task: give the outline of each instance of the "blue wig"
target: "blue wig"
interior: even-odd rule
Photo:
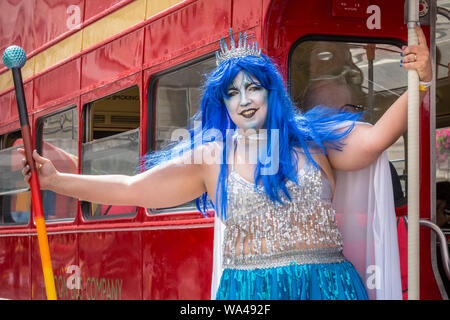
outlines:
[[[227,218],[228,149],[225,145],[227,136],[237,128],[229,116],[224,100],[228,95],[228,87],[241,70],[259,81],[260,85],[268,91],[268,110],[265,126],[267,130],[267,149],[264,154],[269,158],[278,157],[278,170],[272,174],[261,174],[270,159],[258,158],[254,173],[254,180],[255,186],[262,184],[267,195],[273,202],[282,202],[281,197],[282,193],[291,201],[286,185],[287,179],[298,183],[298,173],[297,168],[298,162],[296,149],[301,150],[307,158],[318,168],[317,164],[311,156],[310,149],[323,153],[328,149],[341,150],[342,146],[341,140],[352,130],[355,122],[361,118],[361,113],[352,113],[322,106],[316,107],[305,113],[301,113],[299,109],[293,104],[287,92],[280,74],[275,66],[266,55],[261,54],[261,57],[249,56],[228,59],[222,63],[212,72],[207,76],[200,108],[193,120],[201,121],[198,126],[190,128],[190,140],[173,143],[164,149],[146,156],[143,163],[146,169],[168,160],[177,154],[191,150],[200,145],[211,142],[203,138],[203,133],[213,129],[220,131],[223,145],[219,174],[215,197],[215,210],[223,220]],[[211,202],[206,193],[196,200],[197,207],[205,216]],[[278,155],[270,154],[273,129],[278,129],[277,147]],[[345,130],[335,129],[342,121],[351,121],[351,125]]]

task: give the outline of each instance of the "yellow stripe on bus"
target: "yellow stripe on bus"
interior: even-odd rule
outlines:
[[[0,75],[0,91],[2,91],[13,86],[12,74],[9,71],[1,74]]]
[[[146,2],[147,0],[137,0],[124,7],[97,21],[83,29],[83,49],[85,49],[129,28],[145,19]]]
[[[86,49],[147,19],[183,1],[184,0],[136,0],[91,24],[39,53],[35,56],[29,59],[26,64],[22,69],[22,76],[24,80],[55,65],[64,60]],[[8,71],[0,74],[0,92],[12,87],[13,83],[11,73]]]
[[[39,53],[35,57],[34,75],[42,71],[51,67],[59,62],[64,60],[76,54],[82,50],[82,31],[79,31],[73,34],[45,50]]]
[[[28,59],[27,59],[26,63],[22,69],[21,68],[22,78],[24,79],[28,78],[34,75],[35,73],[35,63],[36,61],[35,56]]]
[[[163,11],[176,4],[181,2],[183,0],[147,0],[147,5],[146,18],[148,18],[157,14],[158,13]]]

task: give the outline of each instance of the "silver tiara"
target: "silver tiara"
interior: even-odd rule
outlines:
[[[238,46],[236,46],[233,37],[231,29],[230,30],[230,50],[227,46],[224,39],[219,40],[220,48],[220,52],[216,50],[216,65],[219,66],[223,62],[227,60],[232,58],[248,56],[250,55],[260,57],[261,55],[261,49],[258,49],[258,45],[255,41],[251,46],[247,44],[247,36],[244,32],[244,40],[242,45],[242,36],[239,32],[239,39]]]

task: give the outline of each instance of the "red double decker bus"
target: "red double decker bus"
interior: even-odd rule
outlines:
[[[0,51],[13,44],[22,46],[29,56],[22,70],[34,145],[41,154],[51,159],[59,171],[86,174],[135,174],[141,156],[168,143],[173,129],[186,127],[190,118],[197,110],[205,74],[215,67],[215,53],[220,37],[228,38],[230,27],[234,33],[246,32],[250,41],[256,40],[264,52],[278,63],[293,98],[300,108],[306,108],[319,95],[325,103],[338,98],[335,92],[346,93],[351,104],[364,107],[369,122],[375,123],[407,86],[406,72],[400,66],[400,48],[407,43],[407,29],[404,19],[404,1],[370,0],[335,1],[263,0],[113,0],[97,1],[77,0],[29,1],[0,2]],[[100,205],[44,191],[42,197],[58,299],[209,299],[212,267],[213,219],[203,217],[192,202],[173,208],[157,209]],[[0,64],[0,296],[5,299],[46,299],[36,229],[30,204],[30,192],[20,172],[17,149],[22,142],[11,73]],[[444,232],[450,232],[446,217],[446,199],[435,197],[448,193],[450,209],[450,189],[444,190],[450,174],[450,82],[448,78],[448,65],[450,61],[450,0],[421,1],[421,20],[428,39],[436,76],[431,91],[420,108],[420,218],[438,223]],[[422,226],[420,234],[420,299],[448,299],[449,287],[439,253],[440,246],[447,246],[428,228]],[[406,152],[408,143],[403,136],[388,151],[394,174],[404,294],[407,298],[405,247]],[[324,79],[337,79],[346,85],[346,91],[322,83]]]

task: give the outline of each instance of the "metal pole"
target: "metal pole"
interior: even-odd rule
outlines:
[[[374,68],[373,64],[375,57],[375,51],[376,47],[375,44],[368,44],[366,47],[366,53],[368,61],[368,91],[369,89],[368,96],[368,100],[369,118],[369,122],[373,124],[374,122]]]
[[[419,156],[419,96],[419,78],[416,70],[408,70],[408,300],[420,300],[420,261],[419,256],[420,252],[419,247]],[[419,0],[408,0],[408,46],[414,45],[418,45],[418,38],[414,28],[419,19],[418,15],[419,9]]]

